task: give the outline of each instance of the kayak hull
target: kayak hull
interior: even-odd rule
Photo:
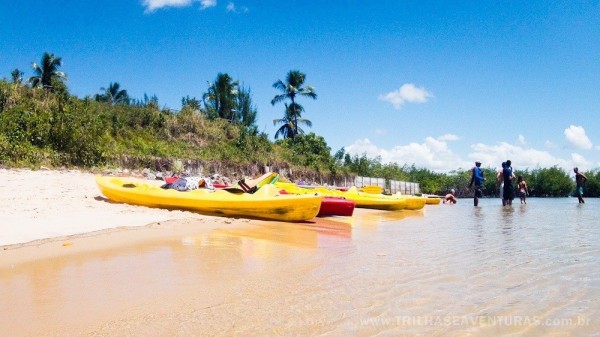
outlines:
[[[352,216],[355,207],[355,203],[354,201],[339,197],[327,197],[327,196],[323,198],[319,212],[317,216],[319,217],[330,216]]]
[[[183,192],[170,189],[163,189],[159,186],[134,180],[110,177],[96,176],[96,182],[100,190],[108,199],[117,202],[150,207],[173,209],[183,209],[205,214],[230,217],[238,217],[285,221],[303,221],[312,219],[318,214],[323,196],[313,195],[280,195],[273,185],[266,185],[259,189],[256,193],[252,194],[235,191],[199,189]]]
[[[427,199],[426,197],[420,196],[406,196],[406,209],[413,210],[417,210],[421,209],[426,205]]]

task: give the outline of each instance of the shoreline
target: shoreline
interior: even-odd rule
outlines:
[[[40,239],[32,241],[7,245],[0,247],[0,270],[6,269],[25,268],[30,264],[52,259],[63,258],[88,254],[105,251],[126,249],[142,244],[150,244],[154,242],[162,242],[188,236],[200,235],[208,233],[216,229],[240,228],[252,224],[254,220],[246,219],[230,219],[230,221],[212,221],[212,219],[173,219],[140,226],[126,226],[102,229],[95,231]]]

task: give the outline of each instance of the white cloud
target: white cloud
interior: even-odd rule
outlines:
[[[427,137],[423,143],[417,143],[413,142],[406,145],[402,145],[396,146],[389,150],[379,148],[368,139],[355,140],[354,144],[345,147],[347,152],[352,155],[361,155],[365,154],[370,158],[374,158],[380,155],[382,163],[397,163],[401,165],[407,164],[410,165],[414,164],[418,167],[422,167],[441,172],[450,171],[460,167],[465,167],[469,164],[462,160],[448,148],[447,143],[431,137]]]
[[[229,2],[226,7],[226,12],[231,13],[247,13],[249,10],[246,6],[238,7],[233,2]]]
[[[432,97],[434,96],[423,88],[417,88],[414,84],[408,83],[402,85],[399,89],[378,97],[381,100],[386,101],[390,103],[397,109],[401,109],[405,103],[422,103],[427,102],[428,98]]]
[[[471,145],[471,152],[466,155],[466,160],[451,150],[448,139],[455,139],[445,135],[436,138],[427,136],[422,143],[412,142],[405,145],[398,145],[388,149],[379,147],[368,139],[360,139],[345,148],[350,155],[366,156],[372,159],[379,156],[384,164],[391,163],[406,164],[424,168],[439,172],[447,172],[460,169],[466,170],[471,168],[475,161],[480,161],[483,167],[490,168],[499,168],[502,162],[510,159],[514,168],[519,170],[551,167],[556,166],[569,172],[576,166],[586,170],[595,166],[578,153],[572,153],[570,158],[565,159],[557,157],[548,151],[529,148],[505,142],[490,144],[479,143]]]
[[[585,159],[583,156],[577,153],[571,153],[571,157],[573,165],[571,166],[576,167],[584,171],[589,169],[589,168],[593,166],[593,164]]]
[[[552,141],[548,140],[546,140],[544,144],[546,148],[552,149],[556,149],[557,147]]]
[[[521,134],[519,134],[518,137],[518,141],[521,145],[525,145],[526,144],[525,137]]]
[[[461,138],[456,135],[452,134],[446,134],[444,135],[437,138],[437,139],[441,141],[456,141],[460,139]]]
[[[372,158],[379,156],[386,152],[386,150],[380,149],[375,145],[371,143],[369,139],[365,138],[366,139],[357,139],[354,143],[350,145],[345,147],[347,153],[353,155],[357,155],[362,156],[360,155],[366,154],[367,157]]]
[[[192,0],[143,0],[143,4],[146,8],[145,12],[152,12],[158,9],[165,7],[183,7],[188,6],[194,1]]]
[[[215,7],[217,4],[217,0],[200,0],[201,5],[201,9],[205,9],[211,7]]]
[[[158,9],[166,7],[183,7],[190,6],[194,2],[200,1],[201,9],[205,9],[207,8],[216,6],[217,2],[216,0],[143,0],[142,4],[146,7],[145,12],[152,12]]]
[[[564,134],[567,140],[573,145],[579,148],[586,149],[590,149],[594,146],[587,136],[583,127],[579,126],[570,125],[569,128],[565,129]]]
[[[477,160],[481,161],[483,167],[500,167],[501,162],[511,159],[514,168],[519,169],[542,167],[547,167],[558,166],[564,169],[568,169],[572,164],[568,161],[554,156],[548,152],[529,148],[525,148],[507,143],[502,142],[495,145],[490,145],[479,143],[470,146],[474,151],[468,155],[473,161]]]
[[[376,135],[385,135],[387,134],[387,130],[383,129],[376,129],[375,132]]]

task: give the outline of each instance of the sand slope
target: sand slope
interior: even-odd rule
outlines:
[[[94,174],[71,170],[58,171],[52,170],[41,170],[37,171],[0,169],[0,246],[12,245],[37,240],[84,233],[125,226],[141,226],[156,222],[178,219],[196,219],[207,218],[207,216],[185,211],[175,211],[112,203],[102,196],[94,181]]]

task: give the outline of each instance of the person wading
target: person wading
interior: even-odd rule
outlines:
[[[512,205],[512,202],[515,196],[513,181],[515,178],[512,168],[512,164],[510,160],[507,160],[503,172],[504,186],[503,195],[504,205]]]
[[[478,161],[475,162],[475,167],[472,168],[471,173],[472,173],[470,182],[469,187],[470,189],[474,184],[474,206],[478,206],[478,202],[480,197],[482,197],[482,185],[485,180],[483,172],[481,168],[480,169],[481,163]]]
[[[584,198],[583,200],[584,189],[584,185],[587,180],[587,177],[579,171],[577,167],[575,167],[574,170],[575,174],[576,186],[576,193],[580,204],[581,203],[585,203]]]

